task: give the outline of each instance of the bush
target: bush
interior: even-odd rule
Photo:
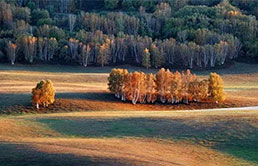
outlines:
[[[35,88],[32,89],[32,104],[37,107],[38,110],[39,106],[48,107],[48,105],[54,103],[55,97],[55,91],[53,87],[53,84],[51,80],[42,80],[37,84]]]

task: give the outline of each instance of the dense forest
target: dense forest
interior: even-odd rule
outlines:
[[[96,66],[129,64],[151,68],[165,67],[206,68],[222,65],[226,62],[234,60],[249,60],[258,62],[258,0],[0,0],[0,62],[9,63],[42,63],[59,64],[82,65],[86,67],[91,64]]]

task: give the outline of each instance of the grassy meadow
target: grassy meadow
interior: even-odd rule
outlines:
[[[226,107],[258,106],[258,65],[236,63],[226,69],[215,69],[217,73],[221,74],[224,80],[227,99],[223,104],[197,103],[192,103],[188,105],[142,104],[135,105],[117,100],[107,91],[107,77],[112,68],[108,67],[101,68],[95,67],[84,68],[80,67],[62,66],[18,65],[12,66],[0,64],[0,166],[32,165],[39,166],[48,165],[52,166],[67,165],[75,166],[80,165],[160,165],[215,166],[253,166],[258,165],[258,112],[253,110],[241,111],[205,111],[205,109]],[[36,110],[30,106],[31,90],[40,79],[52,79],[56,92],[56,102],[47,109]],[[214,72],[210,71],[192,71],[202,78],[207,78],[209,72]],[[127,68],[131,71],[136,70],[146,70],[142,68],[135,68],[128,66],[120,66]],[[153,68],[148,72],[157,72]],[[204,109],[202,112],[194,109]]]

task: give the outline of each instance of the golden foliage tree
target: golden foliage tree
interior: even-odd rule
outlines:
[[[171,91],[170,92],[171,88],[172,74],[169,69],[165,70],[163,67],[162,69],[160,69],[158,73],[156,75],[156,79],[157,91],[159,98],[159,100],[163,103],[165,103],[168,97],[169,95],[170,97]]]
[[[222,80],[221,76],[215,73],[211,73],[209,77],[209,92],[210,96],[212,99],[213,100],[217,102],[223,102],[225,100],[224,85],[223,78]]]
[[[173,77],[171,83],[171,100],[172,104],[175,103],[179,103],[182,99],[181,94],[182,84],[182,80],[181,73],[177,72],[176,71],[173,75]]]
[[[114,93],[117,98],[121,98],[121,100],[125,100],[125,96],[124,92],[125,82],[127,78],[128,72],[126,69],[112,69],[112,70],[108,78],[108,87],[111,92]]]
[[[196,79],[196,75],[191,74],[190,70],[189,69],[185,72],[182,72],[181,77],[182,75],[182,87],[180,93],[183,102],[188,104],[188,102],[192,100],[192,94],[188,91],[192,91],[189,88],[190,83],[197,81]],[[194,91],[196,91],[195,89]]]
[[[37,84],[35,88],[32,89],[32,104],[37,107],[37,110],[41,104],[44,107],[48,107],[48,105],[54,103],[55,97],[55,92],[52,81],[50,80],[42,80]]]
[[[161,68],[156,75],[150,74],[146,74],[142,72],[138,72],[128,73],[128,71],[124,69],[113,69],[110,74],[108,78],[109,84],[108,82],[109,90],[117,97],[124,101],[126,100],[130,101],[134,104],[138,103],[153,103],[158,100],[163,103],[186,103],[193,102],[209,101],[210,97],[214,101],[224,101],[225,97],[223,87],[223,81],[220,76],[212,72],[208,80],[198,80],[196,74],[191,74],[190,69],[185,72],[178,72],[172,73],[170,70]]]
[[[136,104],[138,102],[143,103],[145,102],[146,94],[145,74],[141,72],[135,72],[131,74],[130,73],[127,77],[127,80],[125,84],[125,96],[127,100],[132,101],[133,104]]]
[[[157,96],[156,89],[157,88],[155,80],[156,80],[155,75],[151,74],[147,74],[146,77],[146,101],[149,103],[153,103],[157,100]]]
[[[193,101],[198,102],[203,101],[208,98],[208,81],[206,80],[198,81],[197,79],[189,83],[189,101]]]
[[[201,100],[200,101],[204,100],[208,98],[208,91],[209,89],[208,80],[203,80],[199,82],[198,87],[198,93],[199,91],[198,96],[199,97],[195,100],[197,101]]]

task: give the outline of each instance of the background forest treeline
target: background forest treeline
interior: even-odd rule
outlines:
[[[226,62],[233,59],[258,61],[258,23],[256,18],[258,15],[258,0],[136,0],[23,0],[0,0],[0,61],[13,63],[49,63],[76,64],[85,66],[92,65],[109,65],[130,64],[148,67],[171,67],[184,66],[190,68],[197,67],[201,68],[212,67],[222,65]]]

